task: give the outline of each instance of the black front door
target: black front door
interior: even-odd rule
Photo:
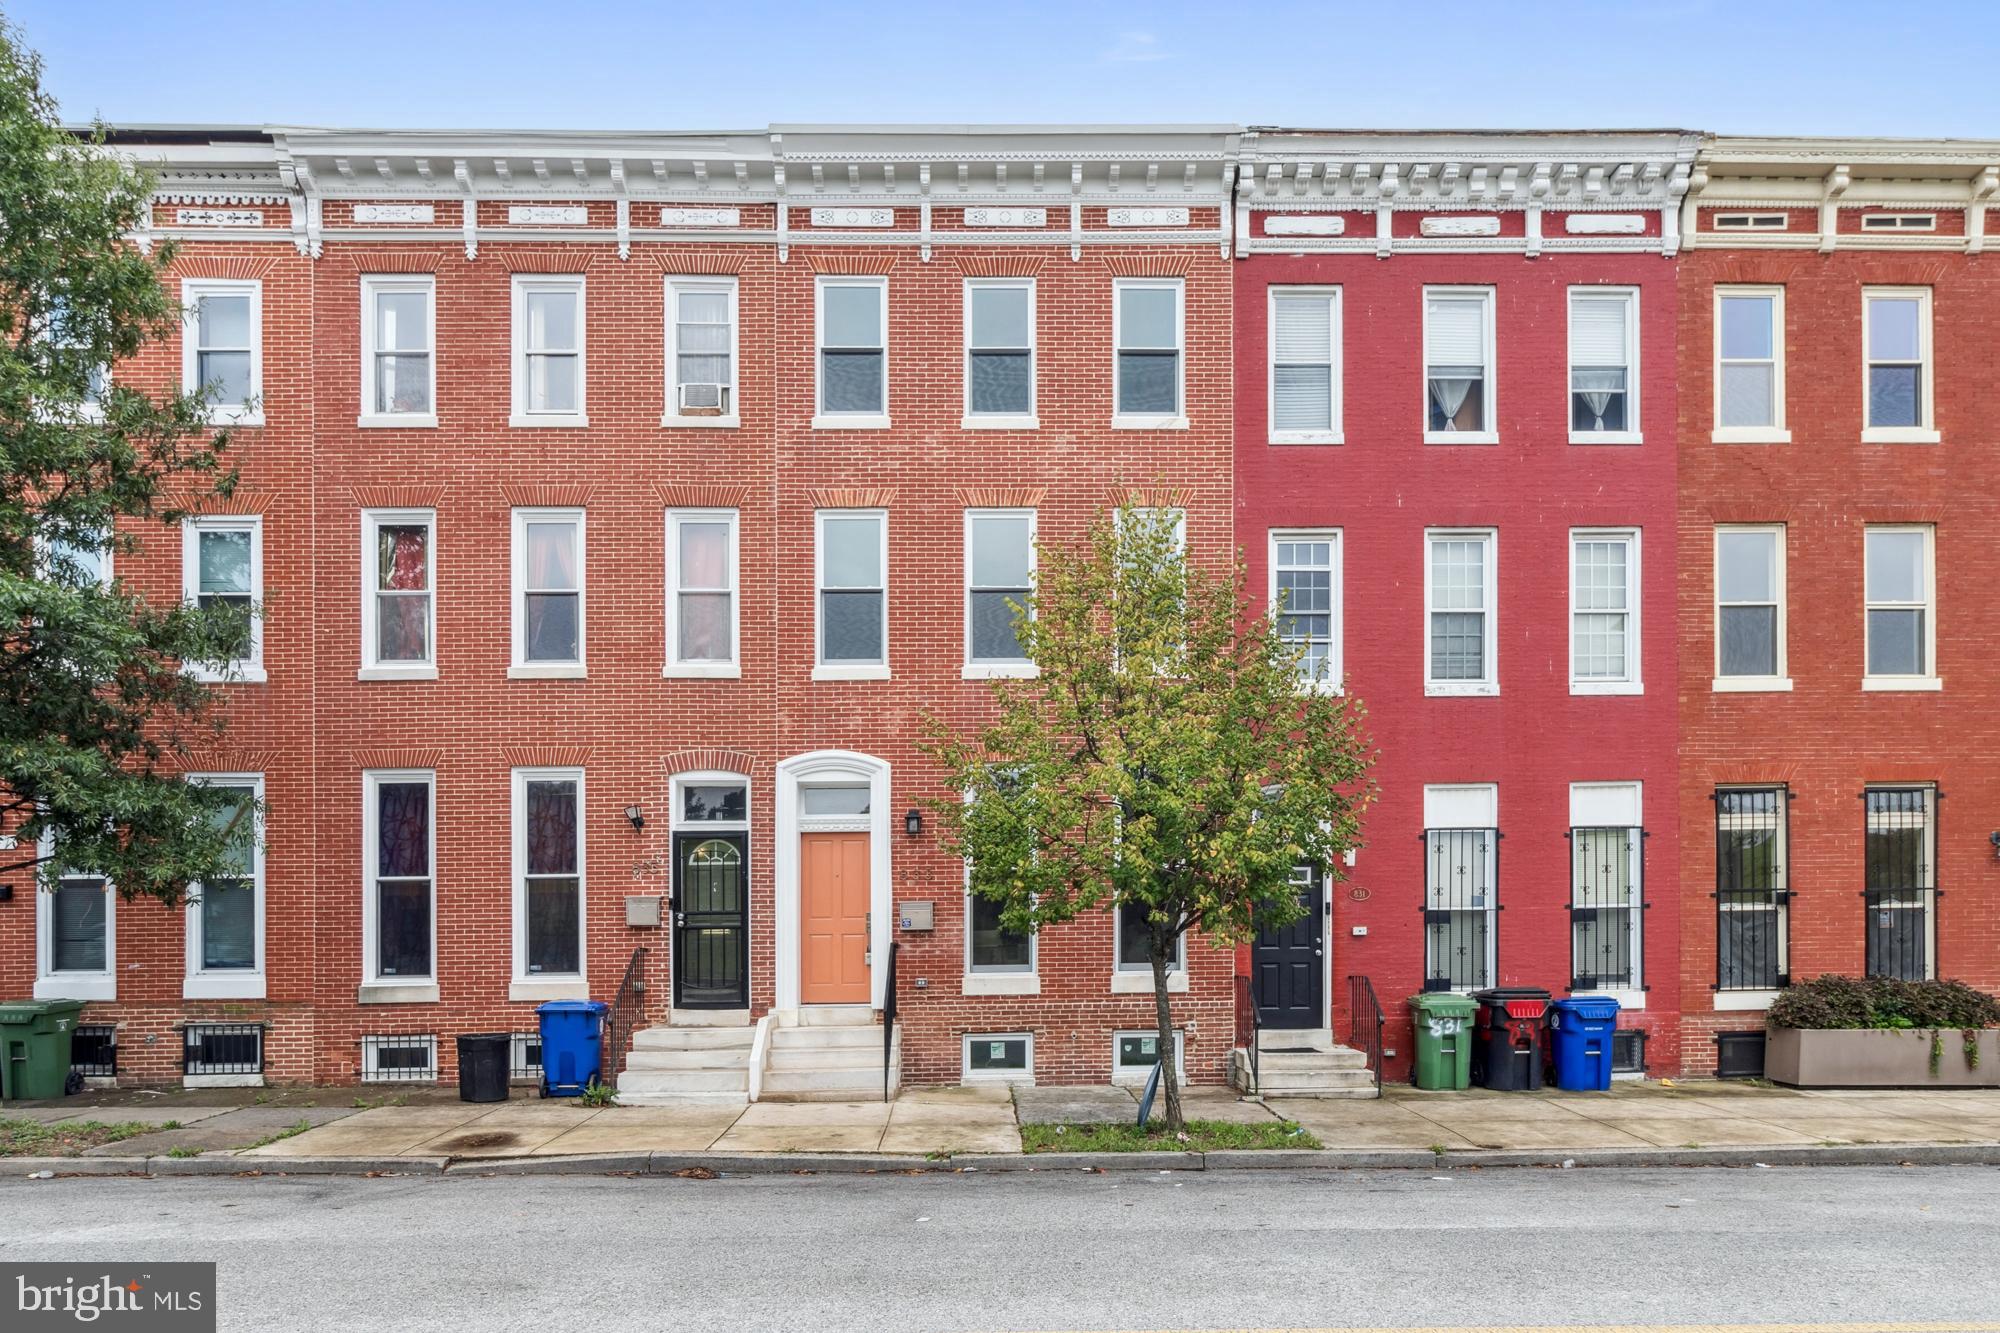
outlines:
[[[1325,921],[1323,903],[1323,872],[1303,866],[1293,873],[1305,914],[1288,926],[1260,931],[1252,947],[1252,976],[1260,1026],[1279,1029],[1315,1029],[1324,1027]]]
[[[747,1008],[747,835],[740,833],[683,832],[674,835],[673,956],[674,1006],[690,1008],[723,1009]]]

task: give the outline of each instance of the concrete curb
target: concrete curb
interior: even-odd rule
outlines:
[[[239,1157],[205,1155],[192,1158],[169,1158],[157,1156],[147,1159],[147,1170],[156,1175],[221,1176],[258,1175],[386,1175],[431,1176],[442,1174],[449,1160],[443,1157],[284,1157]]]
[[[641,1152],[564,1155],[517,1158],[453,1158],[443,1170],[448,1175],[480,1174],[513,1176],[544,1175],[647,1173],[653,1153]]]
[[[922,1157],[869,1154],[814,1154],[806,1153],[741,1155],[657,1152],[651,1155],[650,1173],[669,1174],[692,1170],[705,1170],[723,1174],[781,1174],[812,1173],[843,1174],[948,1171],[952,1163],[946,1160],[929,1160]]]
[[[1170,1170],[1179,1171],[1198,1171],[1204,1168],[1204,1154],[1197,1152],[1115,1152],[1111,1153],[1040,1153],[1019,1155],[1020,1169],[1039,1170],[1077,1170],[1093,1168],[1108,1171]],[[953,1157],[952,1163],[966,1162],[977,1165],[972,1156],[964,1158]],[[989,1159],[1012,1155],[982,1155]]]
[[[59,1176],[68,1175],[113,1176],[147,1174],[145,1157],[11,1157],[0,1160],[4,1165],[4,1174],[17,1178],[49,1170]]]

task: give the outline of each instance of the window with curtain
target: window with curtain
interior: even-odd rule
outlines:
[[[975,416],[1029,416],[1035,412],[1034,339],[1034,286],[1032,278],[998,280],[968,280],[965,291],[968,308],[967,339],[968,414]]]
[[[520,947],[525,976],[574,976],[581,971],[581,936],[580,783],[576,777],[526,776],[521,783],[521,844],[524,850],[521,917],[526,935]]]
[[[821,278],[819,288],[820,314],[820,414],[825,415],[879,415],[886,412],[886,280]]]
[[[1271,294],[1270,338],[1271,356],[1271,432],[1273,439],[1302,441],[1332,436],[1339,431],[1338,394],[1339,295],[1337,291],[1273,288]]]
[[[711,279],[700,281],[669,281],[668,288],[672,391],[668,409],[671,414],[688,417],[726,416],[734,413],[736,288],[733,281]]]
[[[1027,661],[1018,639],[1015,607],[1030,608],[1035,516],[1033,511],[993,511],[967,511],[967,590],[968,662],[972,664],[1021,664]]]
[[[668,539],[671,610],[669,661],[689,665],[734,663],[736,659],[737,514],[733,511],[670,513]]]
[[[1493,430],[1489,420],[1490,350],[1488,336],[1492,298],[1491,292],[1431,292],[1426,294],[1425,349],[1427,396],[1427,430],[1432,436],[1458,434],[1483,435]]]
[[[820,621],[819,663],[824,666],[873,666],[886,664],[886,519],[879,513],[828,511],[819,516],[819,587]]]
[[[1638,430],[1632,379],[1632,345],[1637,295],[1629,291],[1572,290],[1570,297],[1569,334],[1572,433],[1578,435],[1631,433]]]
[[[1121,280],[1114,282],[1117,368],[1115,413],[1123,416],[1172,417],[1180,415],[1181,371],[1181,304],[1183,292],[1181,280]]]
[[[365,665],[398,666],[427,665],[432,662],[434,611],[432,588],[432,551],[433,521],[428,514],[369,514],[367,521],[372,534],[371,568],[372,588],[371,654]]]
[[[583,559],[581,515],[548,511],[517,511],[518,572],[518,627],[519,661],[524,664],[581,664]]]

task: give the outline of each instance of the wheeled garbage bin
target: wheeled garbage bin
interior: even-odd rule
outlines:
[[[603,1016],[609,1008],[604,1002],[592,1000],[556,1000],[538,1006],[543,1071],[542,1096],[579,1096],[590,1084],[600,1081]]]
[[[473,1103],[503,1102],[508,1098],[512,1033],[461,1034],[457,1038],[459,1094],[461,1101]]]
[[[1550,1005],[1549,1025],[1556,1084],[1564,1090],[1608,1090],[1611,1086],[1613,1038],[1620,1009],[1618,1001],[1612,997],[1587,995],[1555,1000]]]
[[[1536,1090],[1543,1086],[1543,1026],[1551,992],[1539,988],[1501,987],[1474,992],[1472,998],[1478,1005],[1474,1049],[1474,1081],[1495,1090]]]
[[[0,1064],[0,1097],[8,1100],[60,1098],[64,1095],[71,1064],[73,1035],[84,1000],[51,999],[0,1002]]]
[[[1464,1089],[1469,1087],[1476,1004],[1464,995],[1445,992],[1428,992],[1411,997],[1409,1001],[1415,1035],[1414,1082],[1419,1089]]]

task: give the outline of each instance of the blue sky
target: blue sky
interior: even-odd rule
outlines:
[[[47,57],[47,79],[71,119],[458,127],[729,129],[780,121],[1227,122],[1359,127],[1688,127],[1728,132],[2000,137],[2000,2],[1851,0],[1658,0],[1648,3],[1513,0],[1240,5],[1128,4],[998,0],[962,5],[804,3],[466,0],[5,0],[5,13]]]

